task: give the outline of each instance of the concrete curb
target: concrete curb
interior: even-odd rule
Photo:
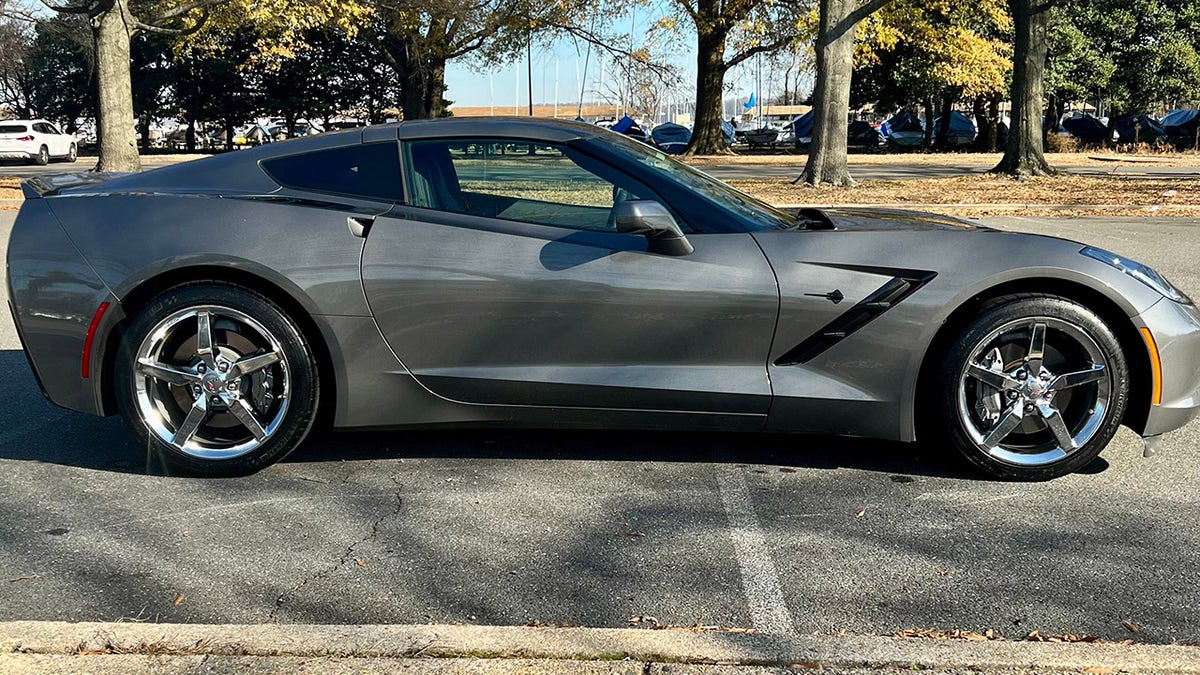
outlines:
[[[780,636],[712,631],[526,627],[369,625],[227,625],[111,623],[0,622],[0,655],[130,654],[180,656],[413,658],[548,659],[579,661],[608,661],[626,659],[650,663],[714,664],[781,666],[808,664],[844,668],[901,668],[932,669],[961,666],[987,670],[1014,670],[1035,667],[1041,672],[1108,672],[1200,675],[1200,648],[1146,644],[1015,642],[906,639],[869,636]]]

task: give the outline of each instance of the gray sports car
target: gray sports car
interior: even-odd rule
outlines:
[[[276,461],[298,445],[319,418],[339,428],[493,425],[810,432],[951,445],[983,472],[1009,479],[1045,479],[1076,470],[1096,458],[1122,423],[1151,441],[1191,420],[1200,405],[1200,316],[1191,301],[1153,270],[1117,255],[1069,241],[992,230],[951,218],[899,211],[777,210],[637,142],[589,125],[520,119],[452,119],[408,122],[310,137],[133,175],[78,175],[31,180],[10,240],[7,275],[14,318],[37,379],[53,403],[93,415],[123,414],[138,437],[179,469],[205,475],[246,473]]]

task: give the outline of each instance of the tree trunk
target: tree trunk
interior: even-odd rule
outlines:
[[[990,131],[991,135],[988,147],[987,152],[994,152],[1007,142],[1007,137],[1001,140],[999,127],[1000,121],[1000,107],[1002,96],[999,92],[995,92],[990,97],[988,104],[988,114],[990,122]]]
[[[823,0],[820,4],[819,31],[815,46],[817,77],[813,99],[814,124],[809,155],[801,180],[814,187],[826,184],[837,186],[849,186],[855,183],[849,172],[847,159],[849,102],[853,63],[854,26],[846,26],[851,14],[857,7],[857,0]]]
[[[232,151],[234,147],[234,130],[235,132],[234,123],[230,120],[226,120],[224,124],[225,148],[226,151]]]
[[[404,119],[429,119],[442,116],[444,111],[443,94],[445,90],[445,60],[426,55],[416,61],[404,63],[402,69],[404,75],[401,86],[401,107]],[[409,53],[422,53],[415,48],[410,47]]]
[[[924,113],[924,136],[923,147],[927,149],[932,148],[933,144],[934,128],[934,102],[932,98],[927,98],[923,101]]]
[[[133,17],[127,12],[125,3],[108,2],[108,7],[92,17],[91,22],[96,61],[97,99],[98,161],[94,171],[138,172],[141,168],[137,147],[133,109],[130,69],[130,31],[128,27],[133,25]]]
[[[974,98],[972,105],[972,115],[978,130],[976,141],[976,149],[981,152],[993,152],[995,147],[996,125],[996,119],[989,115],[990,111],[987,106],[987,96],[979,95]]]
[[[194,152],[196,148],[196,129],[195,120],[189,118],[187,128],[185,134],[185,144],[187,152]]]
[[[686,153],[690,156],[728,154],[727,141],[722,127],[723,113],[724,80],[727,69],[724,59],[726,33],[710,31],[698,34],[697,71],[697,84],[695,104],[695,116],[692,133]]]
[[[953,110],[953,102],[952,93],[948,91],[944,91],[942,95],[942,103],[940,115],[940,126],[937,130],[937,134],[936,145],[938,149],[943,151],[948,150],[950,129],[950,117]]]
[[[1011,94],[1012,108],[1010,131],[1004,156],[992,172],[1005,173],[1020,178],[1057,174],[1045,160],[1042,139],[1043,83],[1048,44],[1048,29],[1052,0],[1009,0],[1010,11],[1014,19],[1014,68]]]
[[[138,117],[138,132],[140,136],[140,146],[142,153],[149,150],[151,141],[150,136],[150,118],[149,114],[144,114]]]

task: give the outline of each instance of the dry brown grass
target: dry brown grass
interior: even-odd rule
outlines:
[[[18,178],[0,177],[0,199],[22,199],[22,194],[20,186],[22,179]]]
[[[1143,164],[1150,162],[1160,166],[1200,167],[1200,152],[1164,152],[1150,151],[1138,153],[1104,150],[1095,152],[1067,153],[1048,153],[1045,158],[1053,166],[1101,166],[1110,168],[1125,165]],[[848,157],[850,165],[903,165],[994,166],[1002,156],[998,153],[915,153],[876,154],[853,154]],[[704,156],[692,158],[685,161],[698,166],[711,165],[749,164],[796,165],[799,172],[807,158],[805,154],[775,155],[754,155],[746,154],[730,156]]]
[[[813,188],[801,185],[793,186],[788,179],[755,179],[730,181],[734,186],[767,202],[780,205],[837,205],[858,204],[912,206],[958,215],[1039,215],[1118,214],[1200,215],[1200,179],[1140,179],[1066,175],[1054,178],[1041,178],[1024,181],[986,175],[973,175],[964,177],[894,181],[863,181],[853,188]]]

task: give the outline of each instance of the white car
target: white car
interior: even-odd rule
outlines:
[[[40,165],[45,165],[52,159],[62,159],[73,163],[77,158],[77,140],[73,135],[64,133],[55,125],[45,120],[8,120],[0,122],[0,159],[21,159]]]

